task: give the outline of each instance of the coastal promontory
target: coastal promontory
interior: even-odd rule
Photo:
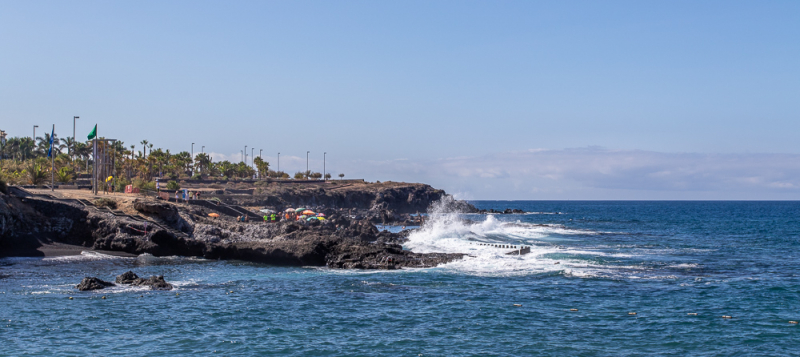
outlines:
[[[409,225],[421,223],[422,215],[432,203],[446,196],[445,192],[423,184],[358,182],[345,184],[320,181],[313,184],[268,183],[264,184],[241,183],[229,185],[211,183],[190,185],[193,199],[175,198],[173,192],[92,195],[89,190],[41,190],[10,187],[7,194],[0,194],[0,256],[39,256],[70,247],[76,250],[94,250],[116,254],[203,257],[209,259],[232,259],[287,266],[327,266],[331,268],[382,269],[396,269],[406,267],[429,267],[461,258],[461,254],[428,253],[420,254],[404,250],[401,245],[409,231],[394,233],[377,228],[387,224]],[[300,208],[312,210],[324,218],[309,220],[285,216],[284,212]],[[465,209],[469,210],[471,206],[463,202]]]

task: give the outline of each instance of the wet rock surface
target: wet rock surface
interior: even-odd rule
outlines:
[[[130,271],[116,277],[116,283],[121,284],[136,286],[147,286],[154,290],[172,290],[173,286],[167,282],[165,280],[163,276],[152,276],[146,279],[138,277],[136,274]]]
[[[81,291],[87,291],[103,289],[110,286],[115,286],[115,284],[110,282],[104,281],[95,277],[86,277],[75,287]]]
[[[131,271],[128,271],[116,277],[116,283],[121,284],[131,284],[138,279],[141,279],[136,274]]]

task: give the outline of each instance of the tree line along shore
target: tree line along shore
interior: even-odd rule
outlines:
[[[311,170],[295,172],[292,176],[288,173],[271,169],[270,163],[257,156],[246,162],[215,161],[209,154],[202,152],[193,155],[188,151],[173,153],[168,149],[157,148],[146,140],[128,146],[122,141],[107,141],[101,136],[97,141],[79,142],[72,137],[58,138],[56,134],[45,133],[35,139],[27,137],[0,138],[0,181],[13,185],[29,185],[36,186],[49,184],[51,180],[60,185],[72,185],[90,184],[93,171],[99,176],[98,189],[120,192],[128,185],[141,189],[156,189],[156,178],[166,186],[171,180],[174,189],[180,180],[203,180],[234,181],[258,179],[289,180],[328,180],[333,178],[330,173],[322,173]],[[340,180],[346,176],[342,172],[336,175]],[[48,156],[52,146],[52,157]]]

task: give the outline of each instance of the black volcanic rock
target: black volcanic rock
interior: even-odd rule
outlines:
[[[153,290],[172,290],[173,286],[165,281],[164,276],[152,276],[146,279],[141,278],[131,271],[124,273],[116,277],[116,282],[120,284],[127,284],[135,286],[149,286]]]
[[[131,271],[128,271],[116,277],[116,283],[121,284],[133,284],[136,280],[140,279],[136,274]]]
[[[172,290],[173,286],[165,281],[163,276],[152,276],[147,279],[138,278],[132,285],[139,286],[149,286],[153,290]]]
[[[415,253],[401,249],[406,235],[377,230],[374,219],[400,219],[404,222],[412,220],[409,213],[445,193],[424,184],[391,184],[381,186],[367,185],[362,190],[344,186],[323,190],[296,190],[285,194],[303,202],[311,191],[321,194],[312,200],[330,200],[331,206],[303,205],[326,214],[328,220],[307,222],[282,221],[269,223],[261,221],[237,222],[230,218],[211,219],[197,207],[185,204],[174,204],[159,200],[137,199],[133,208],[147,216],[148,220],[83,206],[72,201],[33,195],[0,195],[0,227],[0,255],[25,247],[35,248],[43,243],[66,243],[103,250],[160,256],[190,256],[211,259],[233,259],[287,266],[327,266],[332,268],[393,269],[404,267],[429,267],[461,258],[461,254]],[[117,283],[168,289],[172,287],[161,277],[141,278],[129,271],[117,278]]]
[[[167,222],[177,222],[180,218],[177,208],[173,205],[162,201],[139,199],[133,200],[133,207],[138,211],[144,213],[156,215]]]
[[[115,284],[110,282],[104,281],[95,277],[86,277],[75,287],[81,291],[86,291],[103,289],[109,286],[115,286]]]

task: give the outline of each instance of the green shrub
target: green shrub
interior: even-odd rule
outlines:
[[[191,178],[193,180],[200,180],[202,179],[202,175],[199,173],[194,174]]]
[[[120,179],[117,179],[114,187],[116,192],[124,192],[126,186],[132,184],[126,178],[122,177],[118,178]]]
[[[142,180],[138,178],[133,180],[133,186],[140,189],[141,190],[154,190],[156,189],[155,184],[155,182]]]
[[[100,207],[107,207],[112,209],[116,209],[117,207],[117,202],[114,200],[106,198],[100,198],[94,201],[95,206]]]
[[[179,190],[180,188],[180,186],[178,182],[173,180],[171,180],[167,183],[166,188],[168,190]]]
[[[65,167],[60,168],[55,174],[55,179],[60,183],[66,183],[72,180],[72,171],[70,168],[65,166]]]
[[[29,183],[37,186],[46,182],[47,177],[47,173],[45,167],[39,163],[35,161],[31,161],[30,165],[26,168],[24,172],[26,173]]]

